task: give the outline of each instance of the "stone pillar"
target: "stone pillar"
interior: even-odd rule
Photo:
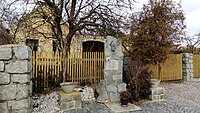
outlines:
[[[194,80],[193,79],[193,54],[191,53],[183,53],[182,56],[182,70],[183,80],[188,81]]]
[[[31,56],[31,52],[30,48],[26,46],[14,45],[3,45],[1,46],[0,47],[0,112],[3,113],[31,113],[32,107],[32,97],[31,99],[32,91],[32,84],[30,79],[31,77],[31,61],[30,63]]]
[[[115,38],[110,36],[109,35],[106,39],[106,41],[104,47],[105,61],[104,76],[104,80],[103,80],[98,84],[97,89],[99,96],[97,99],[98,102],[105,102],[107,101],[116,102],[120,101],[120,92],[122,91],[126,91],[126,84],[122,82],[123,62],[123,56],[121,43]]]

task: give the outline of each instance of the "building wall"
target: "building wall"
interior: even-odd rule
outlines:
[[[29,14],[22,18],[22,21],[17,25],[17,24],[12,26],[11,28],[11,32],[13,35],[15,34],[16,38],[15,38],[17,43],[20,44],[25,44],[27,38],[28,39],[38,39],[39,44],[38,47],[38,51],[53,51],[53,36],[52,38],[53,33],[51,30],[51,25],[47,22],[46,22],[47,20],[43,18],[42,11],[41,13],[40,8],[36,8]],[[85,36],[75,35],[73,39],[71,45],[71,50],[69,51],[73,52],[82,51],[82,42],[87,41],[97,41],[104,42],[104,37],[94,36]],[[62,28],[64,39],[66,35],[67,37],[68,29],[66,25],[62,25]],[[52,19],[51,14],[51,10],[50,10],[45,7],[43,7],[48,15],[50,15],[50,17],[48,17]],[[16,35],[15,33],[16,29],[17,29]]]

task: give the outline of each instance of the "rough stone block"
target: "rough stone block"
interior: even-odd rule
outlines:
[[[75,108],[82,108],[82,101],[75,101]]]
[[[10,74],[6,73],[0,73],[0,85],[5,84],[9,84],[10,82]]]
[[[161,100],[164,100],[164,94],[161,94],[160,97]]]
[[[118,85],[117,84],[118,92],[126,91],[126,85],[127,87],[126,83],[123,83]]]
[[[68,111],[70,109],[75,109],[75,101],[69,101],[71,102],[67,102],[67,107]]]
[[[160,92],[161,96],[163,94],[165,94],[165,89],[163,88],[161,88]]]
[[[107,56],[105,67],[105,69],[110,70],[118,70],[118,60],[107,59],[109,58]]]
[[[117,56],[123,56],[122,50],[120,49],[122,49],[121,44],[116,38],[111,36],[107,36],[106,39],[105,46],[105,50],[103,50],[107,52],[105,52],[105,56],[114,56],[112,55]],[[113,54],[114,53],[116,54]]]
[[[113,75],[112,77],[112,81],[113,79],[114,83],[119,83],[117,84],[122,83],[122,77],[123,79],[122,75],[123,74],[119,75]]]
[[[30,82],[30,78],[31,78],[30,74],[12,74],[11,77],[12,82],[17,83],[26,83]]]
[[[159,96],[157,95],[151,95],[152,102],[153,101],[158,101],[159,100]]]
[[[18,74],[25,73],[30,73],[31,71],[31,63],[29,61],[25,60],[21,61],[18,61],[12,62],[5,66],[5,71],[9,73],[20,73]]]
[[[3,113],[9,113],[7,106],[7,102],[3,102],[5,103],[0,103],[0,112]]]
[[[164,88],[160,87],[155,87],[157,88],[151,88],[152,94],[153,95],[160,95],[165,93],[165,92]]]
[[[28,90],[29,86],[26,84],[17,84],[17,89],[16,100],[18,100],[22,99],[27,98],[29,93],[29,88]]]
[[[107,92],[117,92],[117,88],[116,85],[108,85],[107,87],[106,85]]]
[[[15,84],[11,85],[6,85],[0,86],[0,100],[11,100],[16,98],[16,96],[17,88]]]
[[[29,107],[28,102],[28,100],[26,99],[24,99],[22,100],[14,101],[16,100],[11,101],[8,101],[8,107],[14,109],[12,110],[26,109]]]
[[[184,53],[182,54],[184,58],[190,57],[190,53]]]
[[[192,64],[193,62],[193,60],[191,58],[188,63]]]
[[[31,49],[27,46],[14,46],[13,48],[15,56],[18,57],[16,58],[22,60],[25,59],[30,59],[31,57]]]
[[[188,58],[182,58],[182,62],[185,63],[188,61]]]
[[[4,70],[4,62],[2,61],[0,61],[0,72],[3,72]]]
[[[111,92],[109,93],[110,101],[113,102],[119,102],[120,100],[120,94],[117,92]]]
[[[1,46],[0,47],[0,60],[8,60],[12,58],[12,51],[11,47]]]
[[[73,109],[78,109],[75,104],[77,102],[75,101],[71,101],[69,102],[64,102],[60,103],[60,106],[61,110],[65,111]]]
[[[152,95],[157,95],[157,91],[156,90],[152,90]]]
[[[182,67],[184,69],[189,69],[190,67],[191,66],[187,64],[183,64]]]
[[[190,67],[191,69],[192,71],[194,67],[193,68],[193,64],[192,63]]]
[[[29,94],[32,94],[33,89],[32,85],[33,86],[32,80],[31,82],[30,80],[29,86],[28,90],[29,88]]]
[[[100,92],[98,97],[97,100],[99,102],[105,102],[109,99],[108,95],[106,91],[105,91],[101,93]]]
[[[97,99],[98,103],[99,102],[105,101],[104,102],[108,99],[108,95],[106,89],[103,85],[99,84],[101,85],[98,85],[97,90],[96,90],[99,95]]]
[[[12,113],[32,113],[27,109],[21,109],[19,110],[13,110]]]
[[[193,54],[190,54],[189,58],[192,59],[193,58]]]
[[[69,102],[73,100],[81,100],[81,97],[80,92],[66,93],[62,91],[60,91],[59,96],[59,101],[62,102]]]
[[[67,102],[62,102],[64,103],[60,103],[60,109],[64,111],[68,110],[67,106]]]
[[[28,104],[29,106],[28,111],[31,111],[33,110],[33,98],[29,96],[27,99],[28,100]],[[29,113],[30,113],[31,112],[29,112]]]
[[[164,99],[164,94],[162,95],[150,95],[150,99],[153,101],[163,101]]]

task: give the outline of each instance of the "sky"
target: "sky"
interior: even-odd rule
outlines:
[[[185,22],[187,27],[185,30],[187,34],[187,36],[192,36],[198,33],[199,31],[200,33],[200,0],[173,0],[177,2],[181,1],[183,11],[184,11],[186,19],[185,18]],[[146,5],[148,1],[149,0],[135,0],[138,2],[136,3],[135,4],[135,9],[136,11],[140,11],[140,10],[145,2]],[[21,6],[24,4],[18,4]],[[31,9],[29,5],[30,10]]]
[[[186,32],[188,36],[192,36],[198,33],[199,31],[200,33],[200,0],[181,0],[182,7],[183,10],[186,18],[185,21],[187,28],[186,27]],[[136,0],[140,2],[136,3],[136,6],[138,7],[136,7],[138,10],[142,8],[142,4],[146,3],[144,4],[146,4],[148,0]],[[175,0],[173,1],[179,2],[180,0]]]

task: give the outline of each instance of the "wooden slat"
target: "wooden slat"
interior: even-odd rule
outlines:
[[[182,55],[180,54],[171,54],[173,55],[169,55],[169,57],[165,62],[165,63],[160,64],[160,68],[159,65],[154,66],[150,66],[151,71],[152,70],[154,74],[152,78],[157,79],[159,79],[163,81],[174,80],[181,80],[182,78]]]
[[[81,83],[85,80],[90,80],[91,83],[96,84],[100,82],[104,77],[103,76],[104,56],[103,52],[80,52],[76,53],[68,53],[66,57],[66,68],[67,72],[66,75],[68,75],[67,78],[68,81],[77,82]],[[44,84],[44,87],[47,88],[53,85],[51,84],[49,82],[50,78],[54,81],[50,81],[53,82],[58,83],[59,81],[62,76],[62,67],[63,69],[62,63],[64,63],[62,58],[62,54],[58,52],[33,52],[32,57],[32,63],[33,67],[32,70],[32,75],[34,79],[35,77],[34,86],[37,88],[40,84]]]
[[[200,55],[193,55],[193,77],[196,78],[200,78]]]

